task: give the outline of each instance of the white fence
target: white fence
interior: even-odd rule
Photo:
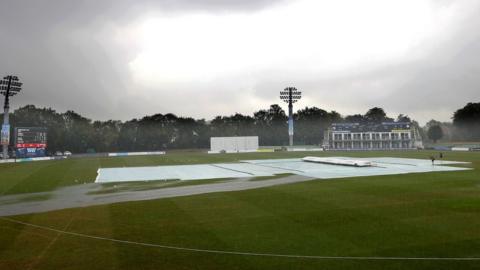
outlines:
[[[65,156],[59,156],[55,157],[40,157],[26,158],[8,159],[6,160],[0,159],[0,163],[12,163],[25,162],[38,161],[55,160],[64,159],[67,157]]]
[[[124,152],[112,153],[108,153],[109,158],[110,157],[127,156],[134,156],[151,155],[163,155],[166,153],[163,151],[152,151],[148,152]]]
[[[452,147],[451,150],[454,151],[470,151],[472,150],[468,147]]]

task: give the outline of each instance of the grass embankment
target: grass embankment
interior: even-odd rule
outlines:
[[[338,179],[329,181],[313,181],[238,192],[217,193],[157,200],[121,203],[83,208],[69,209],[40,214],[17,216],[15,219],[68,231],[125,240],[196,248],[267,253],[337,256],[438,257],[480,257],[480,153],[449,153],[445,157],[454,160],[471,161],[475,170],[454,172],[440,172]],[[305,269],[479,269],[479,261],[364,261],[275,258],[201,253],[131,245],[77,237],[12,223],[0,219],[0,269]],[[142,165],[139,159],[106,159],[61,161],[61,165],[54,163],[21,164],[28,166],[41,166],[29,175],[19,168],[17,174],[25,177],[23,181],[10,182],[11,186],[32,184],[36,173],[44,179],[50,179],[41,173],[68,163],[70,167],[57,174],[66,184],[78,175],[74,171],[83,173],[93,165],[115,165],[120,163]],[[336,155],[361,156],[394,156],[418,158],[428,157],[432,152],[392,152],[332,153]],[[189,159],[193,162],[221,162],[257,158],[238,155],[205,155],[204,159],[196,155]],[[275,153],[270,159],[310,155],[314,153]],[[146,158],[145,162],[157,166],[166,157]],[[12,176],[12,167],[8,167]]]

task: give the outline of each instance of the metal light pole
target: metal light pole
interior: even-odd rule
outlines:
[[[8,75],[3,78],[3,80],[0,80],[0,94],[5,95],[4,108],[4,119],[1,131],[1,142],[3,150],[3,159],[8,159],[8,149],[10,136],[9,113],[9,98],[19,93],[21,89],[22,84],[19,80],[17,76]]]
[[[297,102],[301,97],[301,92],[299,91],[294,87],[288,87],[281,91],[280,92],[280,97],[284,102],[288,103],[289,113],[288,125],[289,143],[290,146],[293,146],[293,137],[294,133],[293,124],[293,103]]]

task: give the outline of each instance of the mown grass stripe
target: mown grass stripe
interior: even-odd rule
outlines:
[[[124,240],[98,236],[89,235],[80,233],[66,231],[44,226],[29,223],[9,218],[1,217],[0,219],[14,223],[62,234],[85,238],[114,242],[124,244],[167,249],[183,251],[207,253],[212,253],[230,255],[252,256],[271,257],[296,258],[297,259],[310,259],[333,260],[407,260],[430,261],[480,261],[480,257],[389,257],[367,256],[325,256],[309,255],[287,254],[261,253],[221,250],[205,249],[193,248],[158,244]]]

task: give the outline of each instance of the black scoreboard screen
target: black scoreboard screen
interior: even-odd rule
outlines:
[[[15,130],[15,145],[18,158],[19,157],[35,157],[44,156],[47,145],[47,128],[41,127],[16,127]]]

